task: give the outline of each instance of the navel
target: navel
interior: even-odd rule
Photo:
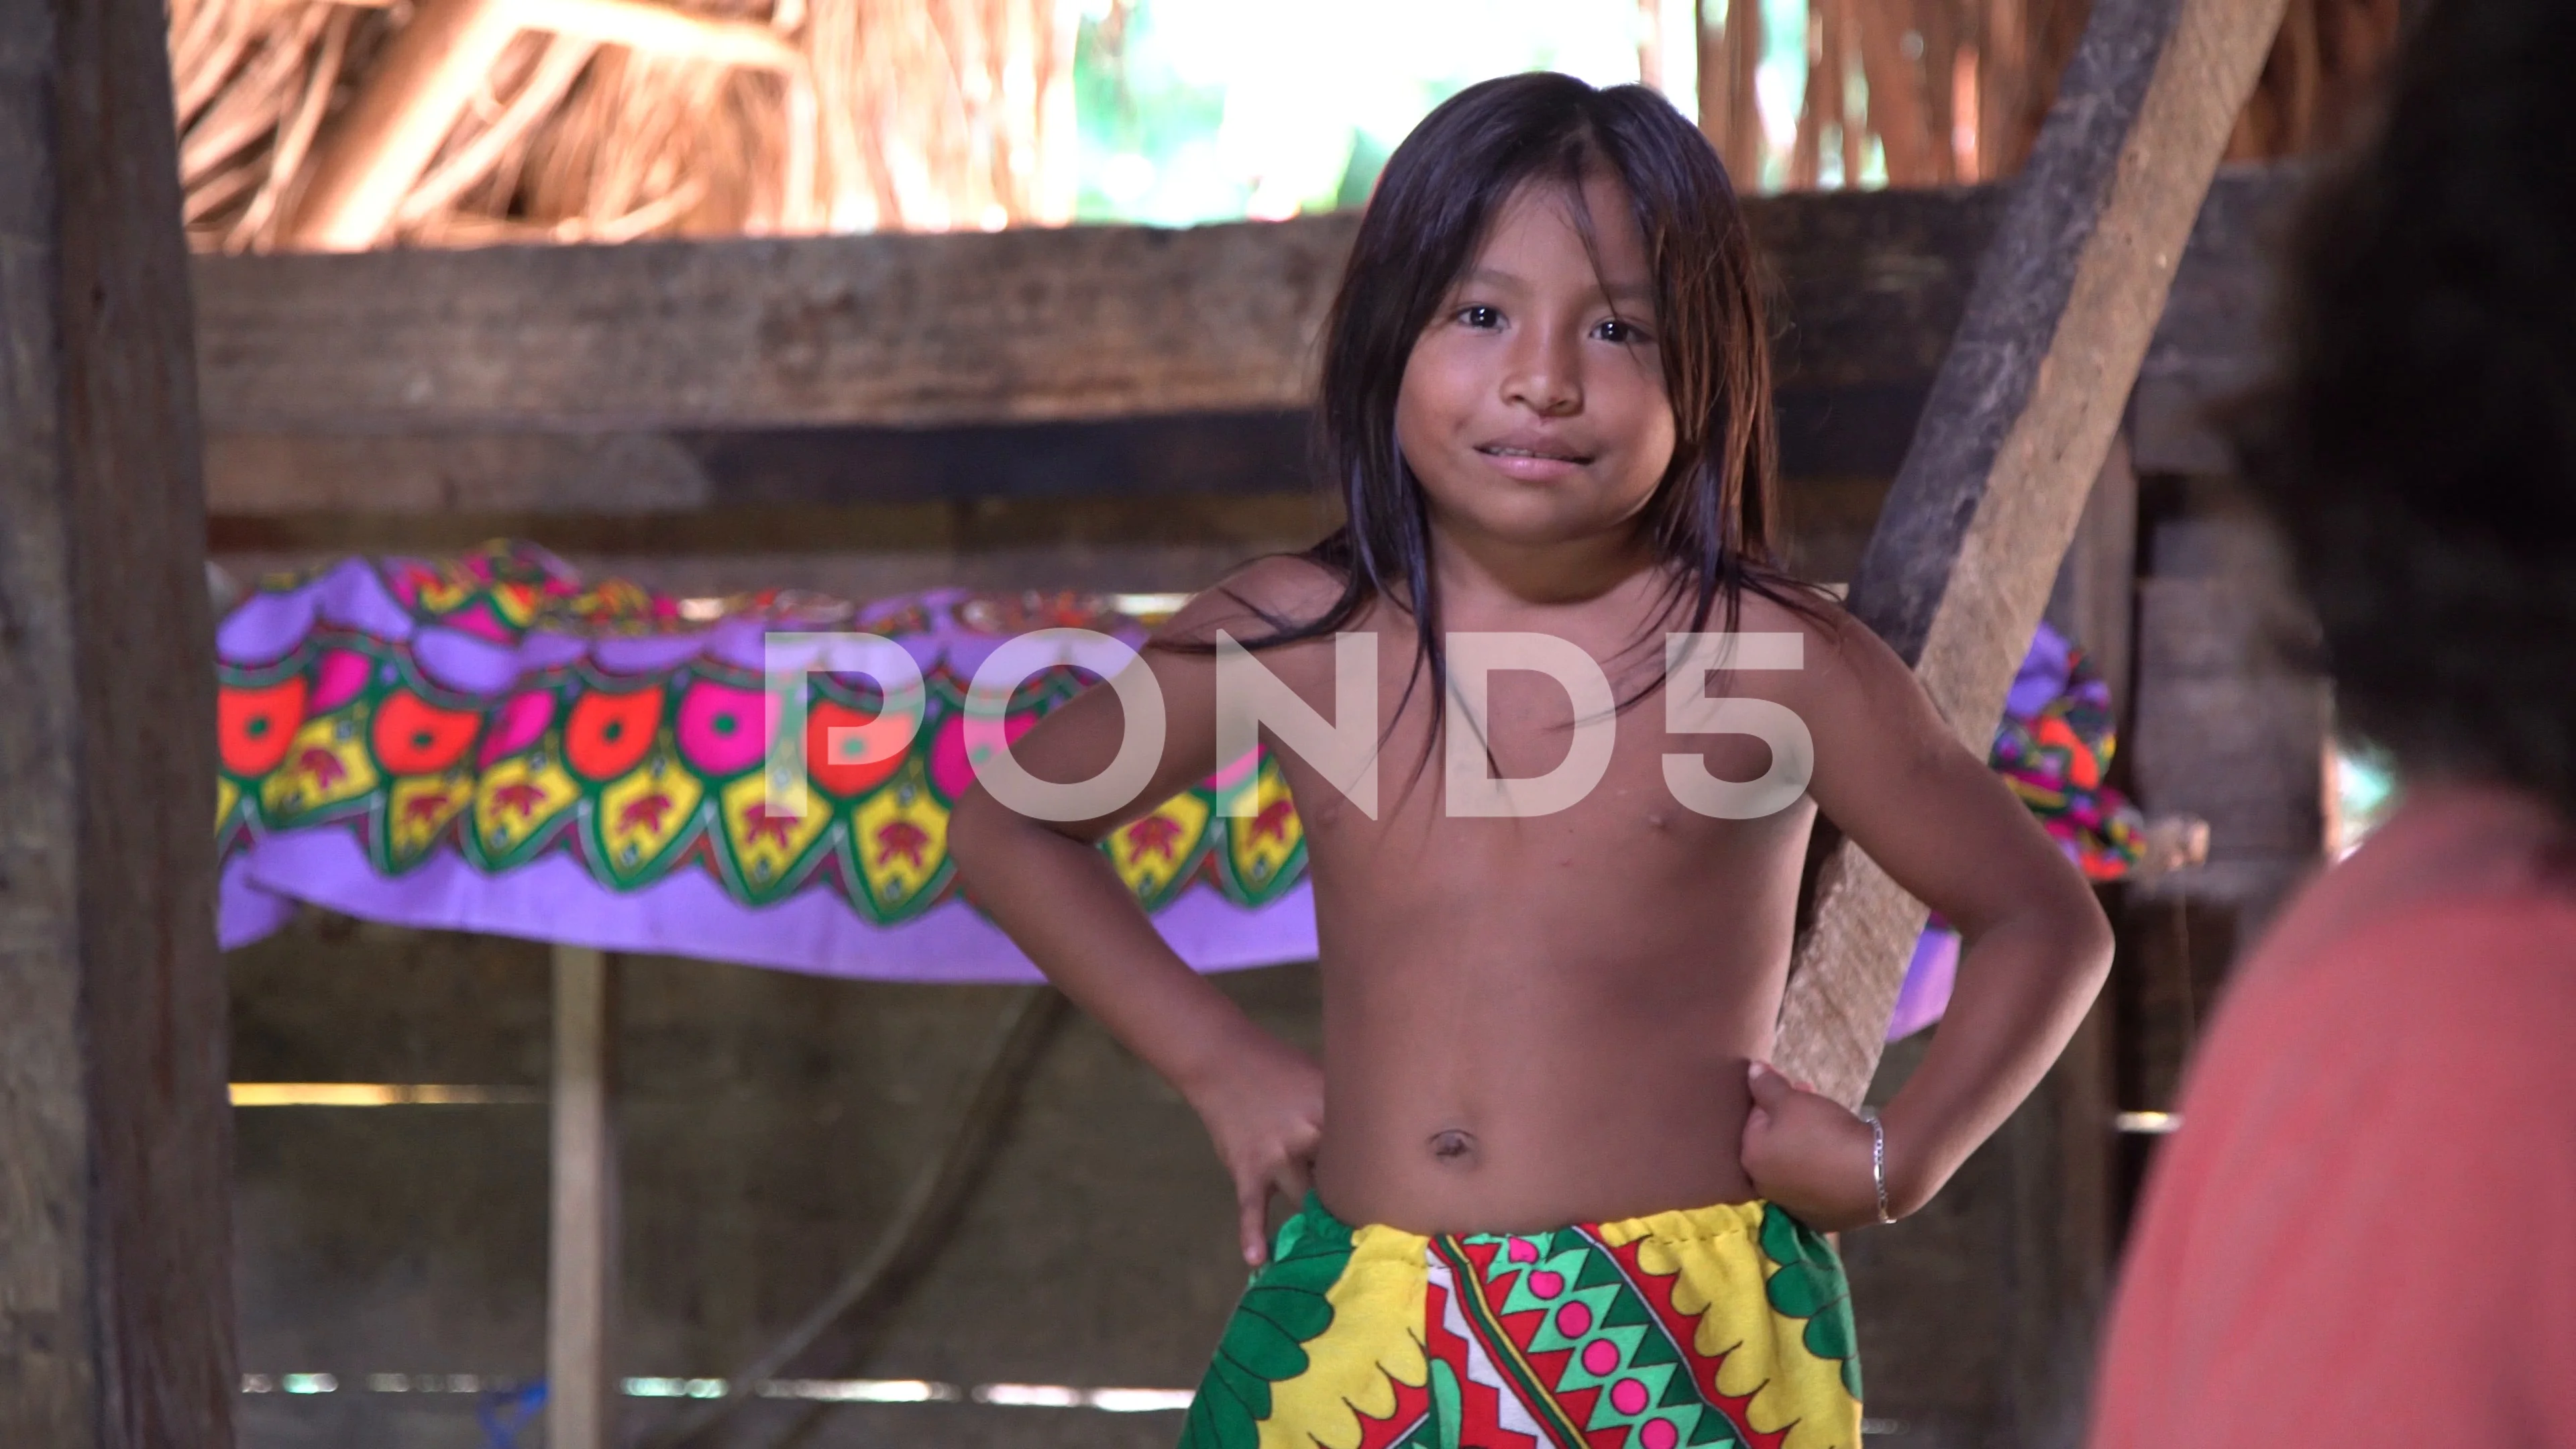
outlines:
[[[1434,1159],[1445,1164],[1462,1166],[1471,1164],[1476,1154],[1477,1144],[1472,1133],[1452,1128],[1434,1133],[1429,1140],[1429,1148]]]

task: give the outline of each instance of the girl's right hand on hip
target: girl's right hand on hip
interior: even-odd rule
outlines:
[[[1321,1069],[1302,1052],[1265,1035],[1233,1054],[1225,1069],[1189,1095],[1230,1175],[1237,1199],[1240,1240],[1245,1261],[1256,1268],[1267,1260],[1266,1206],[1274,1191],[1296,1207],[1311,1188],[1312,1163],[1323,1131],[1324,1085]]]

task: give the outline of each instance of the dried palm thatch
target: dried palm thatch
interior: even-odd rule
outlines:
[[[188,233],[200,249],[436,244],[1063,223],[1072,212],[1071,8],[1057,0],[383,0],[173,0],[170,33]]]
[[[1073,138],[1071,0],[172,0],[170,30],[188,230],[199,247],[341,246],[984,226],[1071,219]],[[1931,185],[2009,175],[2025,157],[2089,8],[2087,0],[1808,0],[1806,86],[1784,173],[1792,188],[1860,177],[1874,145],[1891,185]],[[2230,153],[2240,158],[2296,153],[2337,139],[2396,39],[2398,0],[2296,0]],[[1769,147],[1754,100],[1755,65],[1764,47],[1761,0],[1712,0],[1699,58],[1703,122],[1740,174],[1758,175]]]
[[[1811,189],[1836,174],[1849,186],[1861,175],[1873,140],[1892,186],[1934,185],[2009,176],[2025,161],[2089,11],[2089,0],[1809,0],[1805,41],[1809,66],[1795,133],[1786,154],[1787,185]],[[2294,0],[2259,87],[2239,122],[2229,159],[2280,157],[2334,144],[2365,105],[2379,70],[2397,41],[2399,0]],[[1754,100],[1753,71],[1764,46],[1761,0],[1726,0],[1707,9],[1719,21],[1703,30],[1700,93],[1703,125],[1739,175],[1759,175],[1767,144]]]

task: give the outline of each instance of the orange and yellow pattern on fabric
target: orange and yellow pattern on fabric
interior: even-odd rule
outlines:
[[[1824,1239],[1766,1203],[1731,1205],[1537,1233],[1424,1237],[1378,1226],[1349,1229],[1312,1201],[1282,1231],[1277,1253],[1248,1288],[1188,1416],[1184,1449],[1708,1449],[1858,1449],[1861,1400],[1849,1305],[1840,1264]]]

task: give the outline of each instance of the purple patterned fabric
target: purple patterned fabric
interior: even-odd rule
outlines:
[[[221,752],[219,938],[229,949],[279,930],[303,902],[372,920],[851,977],[934,982],[1034,982],[1025,956],[955,889],[944,846],[945,811],[968,777],[955,717],[966,679],[1012,635],[1065,624],[1140,643],[1140,625],[1078,595],[987,596],[946,589],[863,607],[775,592],[728,601],[696,623],[672,600],[611,581],[592,587],[541,549],[503,543],[452,560],[350,559],[306,578],[266,582],[217,631]],[[1300,832],[1272,765],[1248,759],[1232,773],[1281,805],[1247,821],[1219,816],[1207,788],[1175,800],[1104,847],[1177,953],[1211,972],[1313,958],[1317,942]],[[902,761],[857,784],[818,766],[810,776],[830,822],[811,831],[741,796],[765,748],[760,669],[770,631],[860,630],[894,638],[924,671],[932,712]],[[872,712],[865,677],[815,676],[813,709],[855,719]],[[1069,694],[1098,660],[1077,649],[1032,682],[1031,718]]]

